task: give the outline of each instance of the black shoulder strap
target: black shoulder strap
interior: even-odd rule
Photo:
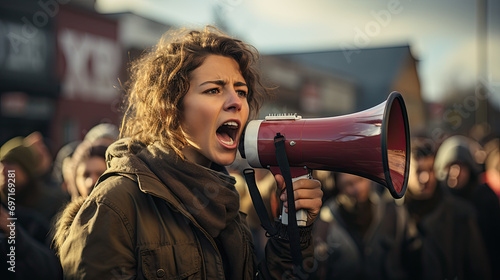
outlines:
[[[285,180],[286,190],[287,194],[288,212],[288,232],[290,243],[291,252],[293,264],[295,269],[293,270],[300,268],[302,264],[302,255],[300,246],[300,242],[299,231],[296,219],[296,213],[293,186],[290,169],[289,163],[287,157],[285,147],[285,138],[278,132],[274,139],[275,146],[276,150],[276,156],[279,167],[282,174]]]
[[[248,187],[249,191],[254,207],[261,222],[261,226],[266,230],[268,236],[274,236],[277,234],[277,230],[272,224],[271,220],[270,220],[259,190],[256,185],[255,176],[255,171],[252,169],[246,169],[243,171]]]
[[[300,238],[299,231],[296,219],[295,201],[293,193],[293,186],[290,169],[285,148],[285,140],[283,136],[278,133],[275,138],[275,144],[277,161],[281,172],[285,180],[287,194],[288,212],[288,224],[287,228],[288,238],[290,242],[290,247],[294,271],[298,271],[302,264],[302,255],[300,245]],[[256,185],[255,178],[255,174],[253,169],[244,169],[244,174],[255,209],[259,217],[262,226],[267,232],[267,236],[274,236],[278,233],[278,229],[273,226],[271,222],[259,191]]]

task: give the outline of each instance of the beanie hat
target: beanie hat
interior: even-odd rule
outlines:
[[[0,149],[0,161],[18,164],[20,165],[30,178],[35,177],[37,164],[35,155],[32,150],[28,147],[23,145],[23,137],[15,137],[4,144]]]
[[[119,136],[119,130],[117,126],[113,124],[107,123],[102,123],[93,127],[89,130],[85,136],[84,140],[86,140],[92,142],[102,138],[108,138],[113,140],[117,140]]]
[[[479,166],[475,159],[474,159],[472,150],[476,148],[475,145],[480,145],[469,138],[460,135],[456,135],[447,139],[442,143],[437,152],[435,161],[434,165],[434,169],[436,173],[436,178],[441,181],[445,181],[448,174],[448,167],[452,164],[456,162],[461,162],[466,165],[470,168],[473,174],[477,174],[481,171]]]

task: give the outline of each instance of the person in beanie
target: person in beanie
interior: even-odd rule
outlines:
[[[40,159],[37,152],[31,146],[27,146],[25,137],[16,137],[6,142],[2,147],[0,154],[2,161],[9,166],[13,164],[19,167],[20,171],[16,175],[16,204],[36,211],[44,217],[47,221],[51,222],[54,217],[58,212],[64,203],[64,199],[59,190],[56,190],[45,185],[41,179],[40,166]]]
[[[0,149],[0,160],[6,164],[10,163],[20,168],[20,174],[18,180],[21,180],[22,184],[17,188],[25,186],[25,182],[31,182],[36,180],[37,174],[38,165],[36,155],[32,149],[24,145],[24,137],[15,137],[4,144]]]
[[[36,158],[31,148],[24,146],[22,136],[10,140],[1,147],[0,156],[0,196],[1,200],[0,213],[0,279],[62,279],[62,269],[54,253],[49,247],[50,241],[47,236],[49,231],[49,221],[41,214],[30,206],[36,205],[37,178],[36,174],[37,166]]]
[[[476,210],[478,223],[480,231],[486,246],[492,270],[492,279],[500,279],[500,238],[500,204],[495,193],[487,184],[480,182],[480,174],[482,171],[474,156],[474,146],[479,146],[479,144],[471,139],[464,136],[456,135],[445,140],[440,146],[436,156],[436,162],[435,169],[437,174],[437,178],[444,187],[454,195],[463,199],[471,203]]]
[[[491,279],[490,265],[485,245],[478,226],[478,219],[473,206],[467,201],[451,194],[448,189],[439,184],[435,171],[435,144],[431,139],[423,137],[414,137],[412,141],[412,149],[408,187],[405,197],[405,204],[410,216],[409,222],[411,227],[416,228],[421,237],[420,254],[412,262],[413,268],[412,279]]]
[[[226,279],[281,278],[293,269],[289,242],[285,234],[268,239],[266,250],[266,259],[258,265],[255,257],[251,233],[244,215],[239,212],[239,200],[234,177],[230,176],[225,167],[234,161],[243,129],[249,118],[255,116],[266,93],[261,86],[257,66],[257,53],[252,47],[239,40],[227,36],[212,28],[208,27],[202,30],[178,30],[165,35],[152,50],[146,53],[132,65],[130,84],[121,131],[122,138],[108,148],[106,156],[108,169],[100,178],[96,185],[77,213],[59,250],[60,258],[66,279]],[[308,210],[308,225],[300,230],[303,259],[312,257],[311,225],[319,212],[322,194],[320,182],[312,179],[301,179],[293,184],[296,208]],[[285,189],[282,175],[276,175],[277,185],[280,190]],[[279,199],[287,201],[284,193]]]
[[[71,184],[68,179],[69,192],[71,195],[71,200],[59,214],[52,229],[53,239],[52,248],[57,252],[69,233],[69,228],[82,204],[91,192],[99,177],[103,174],[106,169],[105,153],[108,146],[93,142],[84,139],[77,147],[68,164],[71,171]]]

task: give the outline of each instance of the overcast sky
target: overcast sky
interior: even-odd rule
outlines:
[[[474,84],[477,76],[477,53],[476,49],[477,27],[477,1],[469,0],[365,0],[354,1],[332,0],[160,0],[97,0],[97,7],[104,12],[114,12],[129,11],[169,24],[181,26],[197,27],[215,23],[216,6],[230,33],[254,45],[262,54],[353,48],[367,48],[400,45],[410,45],[413,54],[419,61],[419,71],[423,97],[428,101],[439,101],[450,87]],[[488,58],[486,80],[488,87],[494,91],[493,102],[500,105],[500,1],[486,0],[488,8],[487,16],[488,22]]]

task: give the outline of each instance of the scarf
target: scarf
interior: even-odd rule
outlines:
[[[212,169],[181,159],[176,153],[157,142],[143,149],[136,154],[165,185],[182,203],[202,228],[215,240],[223,258],[226,278],[231,279],[243,279],[249,277],[243,273],[254,270],[246,267],[253,262],[253,255],[249,245],[248,235],[243,234],[239,212],[239,195],[234,185],[236,181],[233,177],[222,172],[226,168],[213,164]]]

